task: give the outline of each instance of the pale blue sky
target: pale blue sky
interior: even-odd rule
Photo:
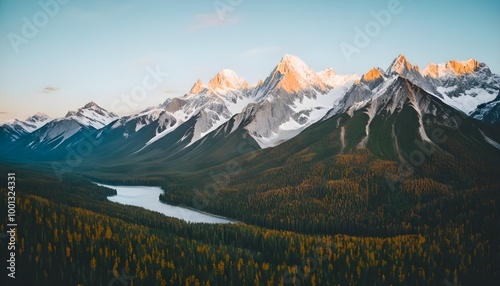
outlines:
[[[376,66],[386,69],[395,57],[404,53],[410,62],[424,68],[429,62],[440,63],[451,59],[462,60],[474,58],[489,65],[493,72],[500,73],[500,1],[461,1],[399,0],[399,14],[392,14],[389,23],[374,33],[368,44],[348,60],[340,48],[341,43],[354,44],[355,28],[365,29],[374,18],[371,12],[386,9],[392,0],[362,1],[305,1],[224,0],[216,1],[190,0],[158,1],[109,0],[101,1],[59,0],[30,1],[0,0],[0,122],[14,118],[22,119],[40,110],[56,118],[93,100],[111,112],[123,94],[130,94],[148,74],[147,67],[157,67],[167,75],[155,89],[149,91],[145,100],[134,101],[126,112],[133,112],[162,102],[169,97],[183,96],[199,77],[206,83],[221,69],[230,68],[251,83],[265,78],[285,53],[295,54],[317,71],[331,67],[338,73],[363,73]],[[24,17],[31,23],[38,24],[38,31],[26,34]],[[39,3],[58,3],[50,8],[56,11],[48,17]],[[216,11],[217,4],[226,5],[226,12]]]

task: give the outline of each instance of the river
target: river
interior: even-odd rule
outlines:
[[[117,190],[117,195],[108,197],[108,200],[125,205],[130,205],[145,208],[145,209],[161,213],[166,216],[176,218],[194,223],[208,223],[212,224],[225,223],[232,223],[233,221],[223,217],[208,214],[177,206],[173,206],[159,201],[159,195],[165,192],[159,187],[135,186],[115,186],[96,183],[98,185]]]

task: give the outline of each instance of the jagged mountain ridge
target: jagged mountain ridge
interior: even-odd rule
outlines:
[[[449,105],[449,95],[440,94],[436,82],[443,85],[458,81],[465,85],[494,89],[499,85],[498,76],[491,73],[485,64],[474,61],[454,62],[437,65],[429,65],[422,73],[418,67],[412,66],[402,55],[395,59],[386,72],[379,68],[374,68],[362,76],[352,75],[337,75],[331,68],[317,73],[311,69],[300,59],[292,55],[285,55],[266,80],[254,85],[249,84],[235,73],[227,69],[220,72],[206,85],[199,79],[184,97],[169,99],[155,107],[149,108],[137,114],[119,118],[91,103],[74,112],[69,112],[65,118],[53,120],[44,130],[30,133],[28,137],[36,137],[23,140],[25,146],[33,150],[55,150],[59,147],[75,145],[83,139],[81,133],[97,137],[104,142],[93,152],[103,157],[131,156],[137,158],[156,149],[165,150],[157,156],[169,157],[187,153],[191,147],[201,149],[201,145],[222,134],[227,138],[233,132],[250,137],[262,148],[274,147],[293,138],[320,120],[325,120],[343,112],[352,112],[367,102],[375,99],[400,77],[404,78]],[[471,112],[471,116],[493,123],[498,122],[494,99],[478,106],[482,111]],[[465,92],[459,98],[476,97]],[[487,83],[479,82],[486,77]],[[110,132],[95,132],[102,129]]]
[[[100,107],[95,102],[91,102],[76,111],[69,111],[64,118],[53,119],[41,127],[26,135],[20,138],[16,144],[24,144],[27,149],[44,151],[56,148],[68,140],[71,140],[77,134],[81,132],[89,132],[100,129],[117,119],[118,116]]]
[[[137,114],[121,117],[111,125],[115,137],[109,140],[122,140],[126,146],[130,140],[131,135],[140,132],[142,136],[135,136],[135,141],[141,141],[141,144],[133,143],[129,153],[139,152],[151,144],[163,138],[183,124],[196,117],[193,128],[185,128],[192,134],[185,134],[178,140],[185,141],[186,145],[191,145],[219,127],[233,116],[243,112],[245,108],[255,104],[264,112],[270,109],[283,112],[275,112],[268,118],[271,122],[265,124],[266,129],[260,135],[255,129],[262,125],[263,116],[254,122],[253,134],[258,138],[275,135],[280,132],[293,134],[285,138],[293,137],[306,127],[321,118],[333,103],[333,94],[327,94],[333,89],[337,89],[334,96],[339,97],[345,90],[344,85],[350,85],[359,76],[355,75],[338,75],[331,69],[317,73],[311,69],[300,59],[291,55],[285,55],[280,62],[266,80],[256,85],[250,85],[233,71],[226,69],[221,71],[205,85],[202,81],[198,80],[187,94],[182,97],[170,99],[155,107],[149,108]],[[285,123],[289,123],[285,131],[278,128]],[[66,117],[70,117],[79,112],[70,112]],[[308,117],[314,112],[319,113],[310,118]],[[317,104],[313,101],[323,99]],[[263,143],[260,147],[268,147]],[[271,145],[279,144],[282,140]]]
[[[127,138],[130,134],[135,133],[146,127],[150,129],[154,129],[154,133],[149,135],[143,139],[143,145],[138,149],[132,151],[138,151],[164,137],[196,116],[196,120],[192,135],[188,144],[192,144],[216,128],[235,114],[239,112],[247,103],[252,101],[252,95],[247,83],[233,71],[229,70],[224,70],[219,73],[205,86],[200,79],[195,83],[189,93],[179,98],[168,99],[163,103],[155,107],[147,109],[137,114],[120,118],[112,127],[114,129],[123,130],[124,138]]]
[[[113,125],[113,136],[118,137],[115,133],[123,127],[128,128],[127,135],[122,144],[126,144],[127,140],[132,141],[130,136],[135,133],[133,121],[141,116],[150,116],[153,112],[155,117],[145,124],[141,124],[141,135],[137,134],[133,140],[135,145],[128,154],[133,153],[132,157],[138,160],[157,160],[148,155],[162,149],[162,157],[171,161],[190,152],[196,153],[205,148],[199,145],[208,144],[211,133],[219,134],[220,128],[225,128],[229,137],[238,137],[229,133],[242,134],[248,134],[246,129],[239,130],[233,129],[227,130],[227,124],[242,117],[247,117],[246,125],[237,127],[246,128],[252,124],[258,124],[265,120],[270,119],[267,131],[272,128],[278,128],[282,122],[300,120],[299,116],[307,117],[316,108],[302,104],[307,100],[314,101],[321,95],[328,102],[320,102],[320,112],[312,119],[319,120],[333,103],[334,99],[328,92],[335,88],[331,82],[335,81],[341,84],[354,81],[350,78],[358,76],[340,76],[334,73],[320,75],[309,68],[300,59],[287,54],[266,80],[256,85],[250,85],[230,70],[224,70],[217,75],[206,85],[200,79],[195,83],[188,94],[180,98],[168,99],[164,104],[140,114],[134,118],[123,117]],[[271,109],[274,111],[273,116],[246,116],[249,112],[254,115],[259,110],[265,112]],[[287,92],[293,88],[300,88],[315,85],[320,91],[313,89],[304,89],[291,94]],[[138,140],[143,140],[153,137],[139,148]],[[169,124],[166,129],[157,123],[162,121]],[[301,132],[292,130],[289,139]],[[281,116],[277,116],[279,109],[285,110]],[[345,90],[338,88],[338,97]],[[261,148],[263,143],[258,141],[257,148]],[[325,84],[323,79],[329,79],[331,83]],[[214,157],[212,162],[221,161]],[[233,151],[234,156],[242,154]],[[255,133],[248,138],[255,138]],[[216,120],[210,121],[212,115]],[[295,102],[304,105],[299,107]],[[218,156],[223,159],[228,156]],[[256,141],[250,140],[252,145]],[[114,151],[109,147],[110,152]]]
[[[387,71],[387,74],[398,74],[408,79],[428,92],[439,98],[449,105],[469,115],[481,113],[480,109],[476,112],[481,104],[492,101],[496,96],[500,90],[500,76],[492,73],[485,63],[481,63],[473,59],[462,61],[456,61],[452,60],[445,63],[437,64],[430,63],[422,72],[418,67],[410,64],[402,54],[396,58]]]
[[[102,128],[118,118],[117,115],[104,109],[100,107],[94,102],[90,102],[84,106],[76,111],[70,111],[66,114],[65,119],[71,119],[76,121],[83,126],[92,127],[96,129]]]
[[[241,121],[245,119],[246,123],[244,127],[262,148],[273,147],[295,136],[322,117],[340,96],[341,97],[354,81],[360,77],[356,75],[340,76],[330,69],[316,73],[297,57],[292,55],[285,55],[280,62],[262,84],[255,91],[258,101],[249,105],[237,116],[236,121]]]
[[[312,125],[297,136],[278,146],[261,150],[242,156],[238,160],[242,166],[242,172],[233,177],[224,194],[237,197],[239,195],[249,200],[258,199],[254,189],[262,188],[266,198],[258,202],[264,204],[272,204],[271,209],[280,209],[281,200],[267,200],[287,185],[284,200],[289,199],[288,203],[300,203],[302,197],[309,193],[302,193],[302,188],[310,188],[313,194],[327,183],[339,186],[347,182],[338,178],[348,173],[338,173],[342,167],[353,168],[348,174],[356,173],[354,165],[362,165],[372,171],[371,175],[380,176],[367,184],[366,197],[351,197],[346,201],[355,203],[377,194],[376,189],[389,197],[402,195],[407,196],[412,194],[403,191],[405,182],[417,182],[422,178],[455,189],[464,188],[468,177],[475,173],[483,179],[482,183],[493,182],[498,175],[500,154],[500,134],[498,128],[474,119],[446,104],[409,80],[397,75],[393,75],[378,87],[373,97],[353,105],[345,110]],[[247,200],[235,200],[236,208],[247,208]],[[214,173],[221,172],[225,166],[221,165],[209,170]],[[493,168],[484,170],[476,167],[484,162]],[[400,166],[387,173],[394,162]],[[344,192],[337,190],[343,194],[351,193],[351,187]],[[394,189],[389,188],[388,183],[393,185]],[[359,181],[352,181],[355,186]],[[219,132],[226,131],[221,128]]]
[[[0,126],[0,130],[4,135],[0,136],[7,139],[13,142],[21,137],[38,129],[49,121],[50,121],[50,117],[43,113],[38,112],[34,115],[29,117],[23,121],[16,119],[6,123]]]

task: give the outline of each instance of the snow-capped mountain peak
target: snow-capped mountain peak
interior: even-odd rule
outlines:
[[[92,109],[96,110],[103,109],[99,107],[95,102],[92,101],[88,103],[82,108],[85,109]]]
[[[239,137],[239,132],[247,134],[262,148],[274,147],[294,137],[317,122],[345,112],[349,117],[359,110],[369,116],[368,126],[379,111],[391,114],[400,111],[405,104],[414,108],[418,115],[419,125],[423,127],[422,116],[434,112],[425,105],[429,102],[427,95],[435,96],[443,103],[481,120],[495,124],[499,121],[500,107],[500,76],[493,74],[485,64],[471,59],[464,61],[451,61],[441,64],[431,64],[423,72],[408,62],[405,56],[399,55],[386,71],[375,67],[363,75],[339,75],[331,68],[318,72],[314,71],[299,58],[292,55],[285,55],[265,80],[249,85],[232,70],[225,69],[216,74],[207,84],[198,79],[187,94],[181,97],[167,99],[164,103],[144,110],[138,113],[120,118],[91,102],[59,119],[51,120],[45,114],[36,114],[25,121],[16,120],[0,127],[0,135],[5,134],[3,142],[25,145],[31,149],[50,150],[67,146],[103,127],[112,132],[97,131],[107,146],[101,150],[109,151],[108,146],[124,146],[117,153],[137,154],[158,148],[162,150],[193,150],[217,137],[223,139],[231,133]],[[367,146],[369,129],[365,138],[359,146]],[[416,100],[415,92],[421,95],[422,101]],[[24,127],[33,122],[31,129]],[[17,129],[11,128],[15,123]],[[30,130],[37,130],[28,134]]]
[[[300,74],[305,76],[311,69],[300,58],[296,56],[288,54],[285,54],[282,58],[280,62],[277,67],[277,71],[281,72],[282,74],[286,74],[291,72],[295,72],[300,73]]]
[[[445,63],[439,64],[430,63],[424,70],[422,74],[433,78],[437,78],[452,74],[456,76],[461,76],[461,75],[474,73],[482,64],[476,60],[472,59],[470,59],[463,61],[459,61],[451,60]]]
[[[439,94],[435,87],[429,81],[425,79],[420,70],[418,66],[414,66],[408,61],[404,55],[399,55],[392,63],[386,72],[386,76],[391,76],[396,75],[402,77],[419,86],[423,89],[432,94]]]
[[[351,82],[352,83],[359,79],[359,75],[355,74],[340,75],[335,72],[331,67],[327,69],[317,73],[318,75],[326,85],[329,88],[336,88],[344,86],[350,83]]]
[[[472,73],[479,68],[480,64],[479,62],[473,59],[467,59],[469,60],[459,62],[457,61],[450,61],[449,64],[453,71],[456,75],[468,74]]]
[[[228,69],[223,69],[212,78],[206,86],[199,78],[189,92],[184,97],[168,99],[163,103],[156,107],[150,108],[136,115],[123,117],[112,126],[113,129],[122,128],[128,128],[133,125],[133,129],[128,130],[128,134],[139,131],[145,127],[150,125],[154,127],[156,135],[148,140],[145,145],[140,150],[162,138],[183,124],[189,122],[194,126],[187,132],[191,135],[187,135],[180,141],[187,140],[192,144],[211,131],[217,128],[235,114],[240,112],[248,104],[253,101],[247,82],[233,71]]]
[[[30,134],[28,138],[30,142],[28,146],[32,148],[37,148],[41,146],[51,146],[50,148],[55,148],[78,133],[83,130],[101,129],[116,119],[118,119],[118,116],[100,107],[94,102],[90,102],[80,108],[76,111],[69,111],[65,117],[52,120],[35,131]]]
[[[211,79],[207,86],[209,90],[216,92],[224,92],[229,90],[242,89],[246,88],[249,86],[244,79],[240,77],[233,71],[229,69],[224,69],[218,73],[215,77]]]
[[[25,121],[27,123],[33,124],[34,125],[38,128],[42,126],[50,120],[51,118],[47,115],[43,113],[39,112],[38,112],[32,116],[28,117]]]
[[[52,119],[47,115],[43,113],[39,112],[34,115],[27,118],[24,122],[23,127],[28,133],[30,133],[38,129],[43,126]]]
[[[467,114],[474,114],[474,116],[487,112],[481,109],[487,106],[482,104],[495,100],[500,91],[500,76],[492,73],[486,64],[473,59],[469,59],[464,61],[451,60],[440,64],[429,64],[422,73],[425,77],[425,81],[431,86],[435,87],[434,94],[441,98],[445,103]]]
[[[391,74],[396,73],[402,75],[411,70],[414,68],[407,60],[405,56],[401,54],[393,61],[386,73]]]
[[[4,133],[8,134],[9,140],[13,142],[25,135],[33,132],[42,127],[51,120],[49,116],[43,113],[38,112],[34,115],[29,117],[24,121],[16,119],[8,121],[4,124],[0,125],[0,128],[4,129]]]
[[[99,129],[105,126],[110,123],[119,117],[115,114],[107,111],[99,106],[94,102],[88,102],[85,106],[81,108],[76,111],[70,111],[66,114],[65,118],[74,120],[84,126],[90,126],[96,128],[94,129]]]
[[[189,93],[190,94],[192,95],[201,93],[205,88],[205,87],[201,79],[198,79],[191,89]]]
[[[288,54],[285,54],[278,65],[273,71],[270,76],[266,81],[277,88],[285,91],[289,93],[296,93],[308,89],[314,88],[322,93],[326,93],[329,90],[320,76],[300,59],[296,56]]]
[[[383,78],[383,71],[378,68],[374,68],[372,69],[362,76],[361,81],[366,82],[370,82]]]
[[[256,102],[247,106],[241,113],[235,117],[237,122],[243,122],[244,128],[257,143],[262,148],[275,146],[297,135],[303,130],[319,120],[330,110],[335,103],[350,87],[354,81],[360,77],[356,75],[337,75],[331,68],[317,73],[308,66],[298,57],[286,54],[264,82],[257,86],[255,94]]]
[[[439,65],[432,63],[431,63],[424,69],[423,74],[423,75],[428,76],[435,78],[440,77],[445,71],[445,69],[443,65]]]
[[[324,77],[331,77],[337,75],[337,74],[332,68],[328,68],[322,71],[318,72],[318,75],[323,78]]]
[[[29,117],[26,120],[22,121],[17,119],[11,120],[5,123],[4,125],[15,126],[13,125],[18,125],[24,129],[28,133],[33,131],[44,125],[46,123],[52,119],[47,115],[43,113],[39,112]]]

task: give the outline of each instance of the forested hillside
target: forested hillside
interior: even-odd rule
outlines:
[[[18,172],[17,201],[19,212],[18,284],[36,281],[36,285],[120,285],[120,279],[130,279],[130,285],[294,285],[373,285],[409,284],[422,285],[441,285],[444,279],[468,285],[486,285],[498,277],[497,266],[498,250],[493,233],[484,232],[483,228],[474,229],[468,213],[457,216],[456,223],[434,227],[426,226],[411,234],[410,227],[403,227],[409,233],[386,236],[351,236],[335,233],[315,235],[312,228],[307,235],[292,231],[276,230],[243,224],[214,225],[186,223],[138,208],[124,206],[106,201],[105,196],[115,193],[78,177],[68,177],[62,184],[51,174],[30,172]],[[477,200],[482,204],[478,215],[487,223],[495,213],[497,197],[492,194]],[[2,188],[1,200],[5,206],[6,190]]]

